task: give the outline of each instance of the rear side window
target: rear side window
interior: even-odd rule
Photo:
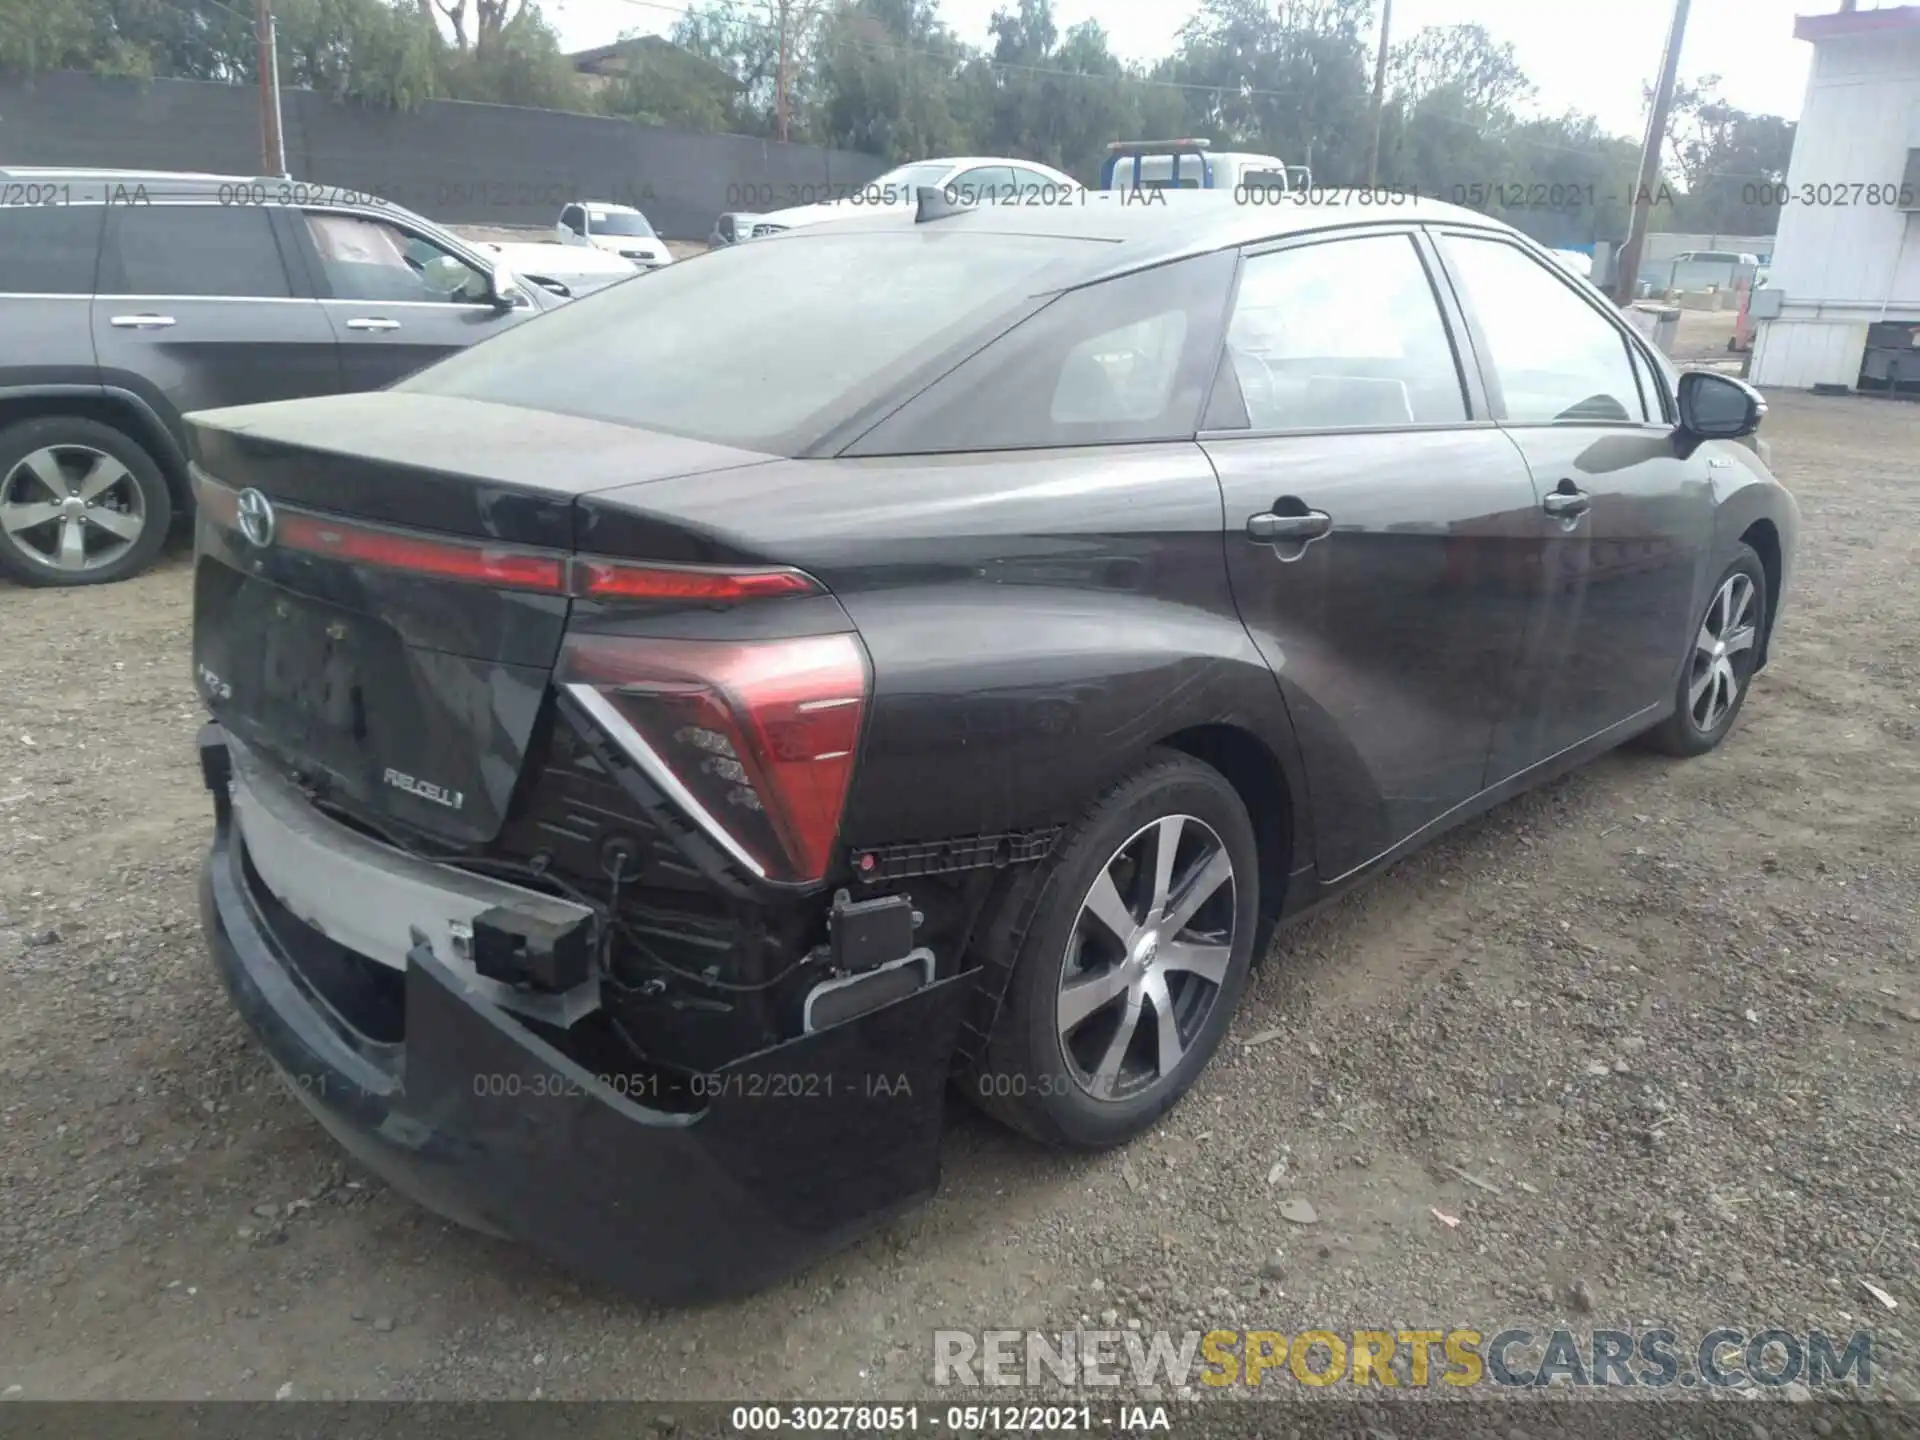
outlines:
[[[104,206],[62,204],[0,207],[0,293],[66,295],[89,295],[93,292]]]
[[[1429,277],[1411,236],[1401,234],[1326,241],[1255,255],[1245,262],[1227,338],[1227,361],[1246,408],[1245,426],[1254,430],[1345,429],[1460,423],[1467,418],[1461,374]],[[1218,419],[1219,428],[1241,428]]]
[[[259,206],[207,205],[121,205],[108,207],[99,289],[101,294],[179,297],[288,298],[292,293],[267,210]]]
[[[1546,263],[1504,240],[1448,235],[1441,241],[1447,263],[1479,321],[1505,403],[1506,420],[1514,424],[1642,422],[1646,419],[1625,336]]]
[[[1219,323],[1233,271],[1233,255],[1214,253],[1072,290],[980,351],[866,434],[849,452],[862,455],[930,453],[1159,441],[1193,437],[1218,350]]]

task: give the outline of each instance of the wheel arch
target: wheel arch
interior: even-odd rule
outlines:
[[[0,387],[0,430],[26,420],[67,416],[88,420],[117,429],[148,452],[166,482],[177,514],[189,513],[192,499],[186,456],[163,421],[147,402],[133,392],[110,386],[84,385]]]
[[[1762,517],[1749,524],[1739,537],[1740,542],[1753,549],[1759,558],[1766,581],[1766,611],[1763,617],[1760,644],[1755,670],[1764,668],[1770,657],[1770,644],[1782,597],[1783,583],[1783,557],[1781,540],[1778,528],[1770,518]]]
[[[1212,722],[1191,726],[1163,737],[1157,745],[1186,754],[1218,771],[1236,791],[1252,822],[1259,856],[1262,921],[1267,934],[1286,911],[1291,876],[1304,848],[1302,808],[1287,768],[1271,746],[1250,729],[1232,722]]]

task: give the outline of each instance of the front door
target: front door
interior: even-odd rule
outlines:
[[[488,275],[429,237],[390,220],[350,212],[311,210],[300,212],[325,309],[339,340],[344,388],[350,392],[380,389],[535,312],[524,300],[512,310],[502,310],[490,301]]]
[[[1512,658],[1531,608],[1537,496],[1519,452],[1485,417],[1478,379],[1460,364],[1449,330],[1459,322],[1433,280],[1430,251],[1415,232],[1379,231],[1281,245],[1246,257],[1203,443],[1223,485],[1228,571],[1242,616],[1282,688],[1306,764],[1320,878],[1334,881],[1427,826],[1481,790],[1492,731],[1505,717]]]
[[[1652,720],[1674,693],[1712,549],[1714,513],[1708,455],[1677,443],[1664,385],[1627,327],[1550,263],[1502,236],[1459,232],[1440,235],[1438,245],[1484,362],[1491,405],[1528,464],[1542,503],[1532,522],[1540,543],[1543,600],[1521,647],[1515,706],[1495,739],[1491,778],[1495,782],[1612,729]]]

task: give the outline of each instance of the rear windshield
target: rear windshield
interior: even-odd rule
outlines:
[[[909,369],[1033,296],[1058,287],[1047,275],[1086,253],[1085,239],[915,230],[791,236],[728,247],[609,288],[518,326],[418,373],[395,388],[573,414],[774,454],[799,454],[859,404],[884,392]]]

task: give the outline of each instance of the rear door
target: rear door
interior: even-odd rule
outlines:
[[[170,421],[193,410],[334,393],[340,388],[340,374],[333,333],[317,301],[305,290],[303,272],[286,264],[268,206],[158,201],[107,205],[91,326],[103,383],[138,392]]]
[[[30,184],[17,184],[22,203],[0,203],[0,389],[38,385],[91,385],[97,382],[90,316],[104,208],[100,203],[71,200],[68,185],[43,187]]]
[[[1239,611],[1283,689],[1305,761],[1321,879],[1332,882],[1405,840],[1481,790],[1491,734],[1507,713],[1512,656],[1531,604],[1536,496],[1524,462],[1488,417],[1477,380],[1455,355],[1458,315],[1434,280],[1431,249],[1412,229],[1382,229],[1255,248],[1243,262],[1227,343],[1202,439],[1224,489],[1227,563]]]
[[[430,235],[398,220],[345,210],[308,209],[296,212],[299,244],[314,274],[316,288],[339,343],[344,388],[349,391],[377,390],[537,312],[524,298],[513,310],[501,310],[488,298],[489,274]]]
[[[1708,454],[1677,445],[1668,396],[1629,327],[1592,293],[1506,236],[1463,231],[1440,234],[1439,247],[1467,316],[1495,412],[1529,467],[1542,501],[1529,526],[1541,548],[1544,599],[1522,647],[1518,703],[1496,740],[1492,778],[1496,781],[1650,712],[1665,700],[1676,681],[1712,544],[1714,512]]]

